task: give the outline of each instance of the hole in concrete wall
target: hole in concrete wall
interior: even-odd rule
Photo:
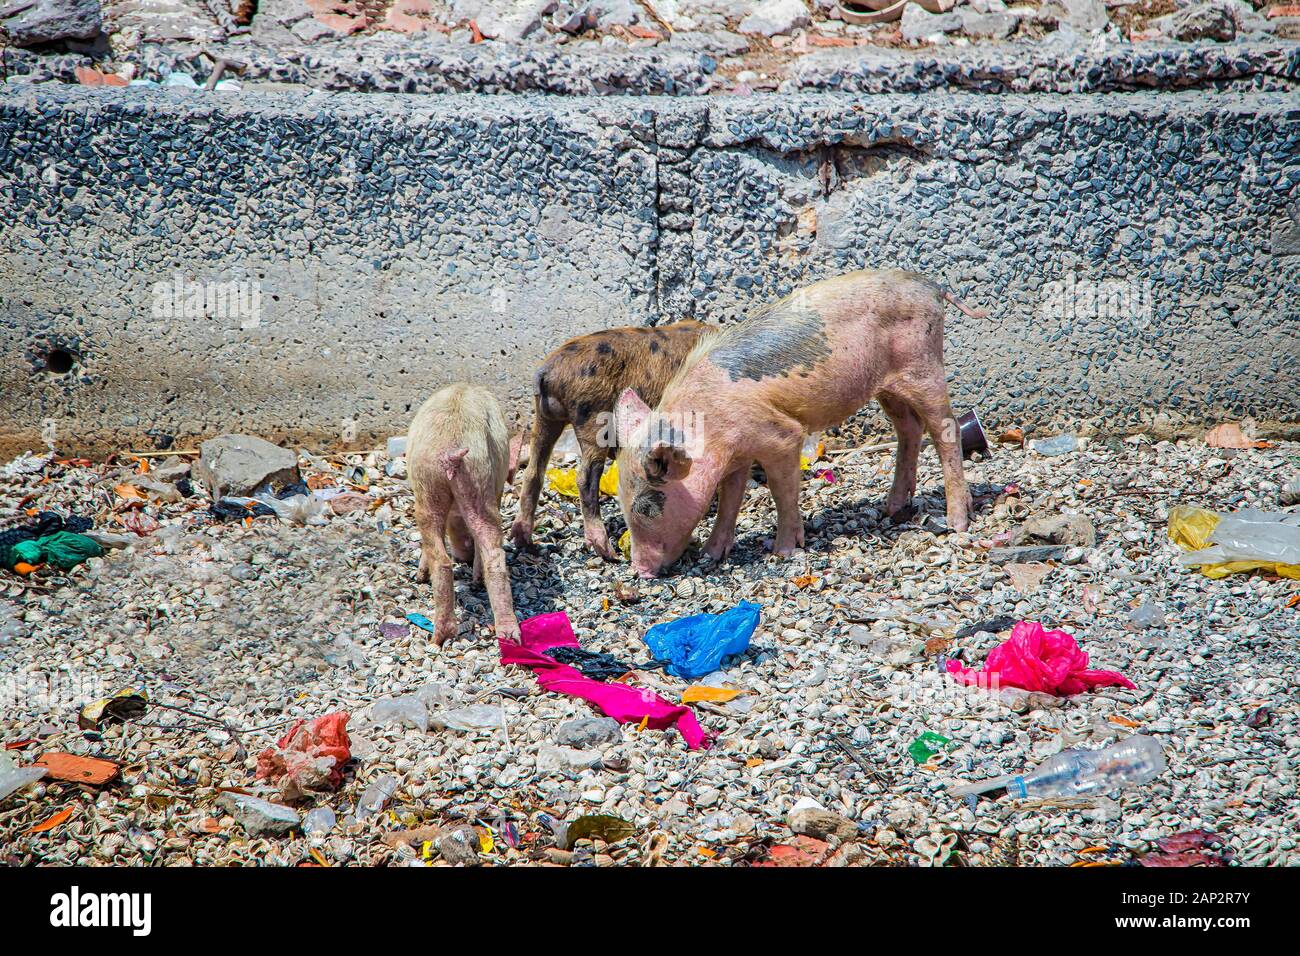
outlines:
[[[54,374],[66,374],[72,370],[77,362],[77,357],[71,352],[62,348],[52,348],[44,355],[45,370]]]

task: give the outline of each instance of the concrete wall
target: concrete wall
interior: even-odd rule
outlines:
[[[1300,214],[1300,108],[1281,94],[802,96],[653,100],[298,93],[222,95],[0,87],[0,447],[32,446],[52,422],[62,449],[141,447],[163,433],[180,441],[237,428],[273,438],[335,443],[354,423],[358,442],[398,432],[431,389],[459,377],[488,383],[519,413],[538,357],[567,337],[593,328],[690,316],[725,322],[805,281],[866,265],[901,265],[927,272],[991,314],[981,321],[950,312],[948,358],[956,403],[997,422],[1124,424],[1144,419],[1179,428],[1234,414],[1285,422],[1300,421]],[[175,279],[258,283],[259,313],[194,316],[165,314]],[[1102,281],[1119,298],[1098,308],[1085,293]]]

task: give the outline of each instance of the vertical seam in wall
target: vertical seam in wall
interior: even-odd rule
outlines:
[[[662,183],[660,177],[661,166],[659,156],[659,133],[658,126],[659,112],[657,108],[651,107],[651,143],[650,156],[654,166],[655,187],[653,197],[653,243],[651,251],[652,264],[651,307],[646,324],[653,326],[660,324],[662,301],[660,290],[661,268],[660,261],[662,228],[660,210],[660,199],[662,191]]]

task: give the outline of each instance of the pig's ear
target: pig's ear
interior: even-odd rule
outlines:
[[[649,416],[651,409],[634,389],[627,387],[620,396],[615,409],[619,436],[625,438],[631,435]]]
[[[647,481],[653,484],[662,484],[668,481],[677,481],[686,477],[692,467],[692,460],[684,447],[661,440],[655,443],[644,455],[642,462]]]
[[[507,485],[513,484],[515,474],[521,462],[520,461],[525,435],[522,431],[515,434],[511,439],[509,445],[508,466]]]

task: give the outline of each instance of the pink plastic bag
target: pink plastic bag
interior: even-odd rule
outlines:
[[[1023,621],[1015,625],[1009,638],[988,654],[982,673],[963,666],[955,660],[947,661],[947,670],[956,679],[965,684],[995,688],[1000,685],[1061,696],[1068,696],[1098,687],[1115,685],[1135,689],[1133,683],[1116,671],[1088,670],[1089,657],[1070,634],[1059,630],[1045,631],[1040,623]]]
[[[690,708],[672,704],[651,692],[622,684],[601,682],[584,676],[575,668],[560,663],[540,652],[559,646],[580,647],[566,613],[562,611],[537,616],[521,622],[521,643],[499,639],[502,664],[519,664],[532,669],[540,684],[548,690],[588,700],[610,717],[622,723],[640,723],[644,719],[648,728],[663,729],[675,725],[690,749],[706,747],[709,741]]]

